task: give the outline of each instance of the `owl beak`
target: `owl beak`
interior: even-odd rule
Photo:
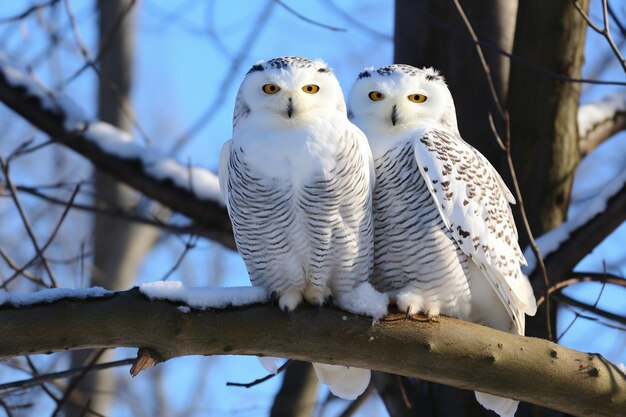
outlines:
[[[287,109],[287,114],[289,118],[291,118],[294,110],[294,107],[292,97],[288,98]]]
[[[395,126],[398,120],[399,115],[397,110],[397,106],[395,105],[394,104],[392,108],[391,119],[392,125]]]

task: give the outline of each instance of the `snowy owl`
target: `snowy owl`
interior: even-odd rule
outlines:
[[[526,263],[518,244],[517,233],[509,204],[515,201],[502,179],[485,157],[462,139],[458,130],[453,100],[442,76],[432,68],[419,69],[406,65],[391,65],[376,70],[367,69],[359,75],[351,92],[349,103],[351,120],[367,135],[375,162],[377,184],[373,194],[375,263],[372,281],[376,288],[387,293],[407,315],[422,313],[432,316],[442,314],[479,323],[514,334],[524,335],[525,314],[535,315],[536,303],[529,281],[519,268]],[[518,402],[477,392],[477,399],[484,406],[503,416],[513,416]]]
[[[264,287],[287,315],[304,299],[319,308],[331,296],[340,303],[371,275],[373,264],[373,235],[371,195],[375,178],[372,156],[365,135],[348,120],[342,90],[332,71],[324,62],[300,57],[280,57],[253,65],[241,84],[235,103],[232,139],[225,143],[222,149],[219,167],[220,185],[232,223],[236,244],[243,258],[253,285]],[[366,388],[370,377],[369,370],[314,364],[321,380],[327,383],[336,395],[346,398],[354,398]]]

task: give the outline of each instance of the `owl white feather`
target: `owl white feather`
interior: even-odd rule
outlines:
[[[232,138],[222,148],[219,170],[220,185],[232,223],[236,243],[246,265],[252,284],[264,287],[288,315],[303,299],[319,307],[331,296],[340,302],[371,275],[373,261],[373,235],[371,195],[375,179],[372,156],[365,135],[348,120],[343,94],[336,78],[325,62],[299,57],[280,57],[254,65],[243,80],[236,99]],[[328,384],[332,391],[343,398],[356,398],[369,383],[370,371],[325,365],[315,367],[321,380]]]
[[[442,314],[472,321],[515,334],[524,335],[525,314],[535,315],[536,303],[529,281],[519,268],[526,263],[518,244],[517,232],[509,204],[516,202],[502,179],[486,158],[461,138],[458,130],[453,99],[442,77],[432,68],[419,69],[406,65],[391,65],[376,70],[368,69],[360,74],[352,90],[349,101],[351,119],[368,137],[375,163],[377,183],[373,196],[375,237],[375,261],[372,281],[376,288],[389,294],[401,310],[409,314],[424,313],[432,316]],[[477,399],[484,406],[503,416],[513,416],[517,408],[517,401],[476,392]]]

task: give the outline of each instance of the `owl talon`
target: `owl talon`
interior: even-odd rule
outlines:
[[[292,317],[291,312],[287,306],[286,305],[283,309],[283,312],[288,320],[289,320],[290,322]]]
[[[270,295],[270,301],[272,305],[275,305],[277,302],[278,298],[277,293],[276,291],[272,291]]]
[[[322,308],[323,304],[324,303],[317,303],[316,302],[315,307],[314,317],[317,317]]]
[[[411,316],[411,309],[409,305],[406,309],[406,311],[405,320],[409,320]]]
[[[331,308],[333,307],[334,299],[332,295],[329,295],[326,301],[329,308]]]

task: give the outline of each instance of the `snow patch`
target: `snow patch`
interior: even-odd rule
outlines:
[[[617,112],[626,112],[626,92],[621,92],[608,95],[596,102],[581,105],[577,113],[579,134],[581,138],[585,136],[597,125],[604,121],[613,118]]]
[[[360,284],[350,292],[341,295],[337,301],[338,306],[344,310],[357,314],[370,316],[377,320],[383,317],[387,314],[387,310],[389,302],[388,296],[375,290],[373,286],[368,281]]]
[[[191,190],[200,199],[215,201],[223,205],[223,199],[219,187],[219,181],[216,175],[204,168],[183,165],[174,159],[166,156],[156,149],[143,146],[133,140],[129,134],[107,123],[98,121],[88,124],[83,135],[107,153],[125,159],[135,159],[141,161],[144,168],[148,174],[159,180],[169,180],[179,187]]]
[[[64,114],[67,123],[74,124],[78,121],[86,119],[82,111],[73,100],[63,93],[49,90],[24,66],[9,60],[4,53],[0,53],[0,71],[4,76],[8,83],[14,86],[23,88],[29,96],[38,98],[42,107],[46,110],[56,114]]]
[[[541,254],[544,258],[551,253],[555,252],[569,237],[572,233],[586,224],[597,215],[606,210],[608,200],[626,185],[626,170],[605,186],[603,190],[581,210],[578,215],[570,219],[559,226],[536,239],[536,242],[540,249]],[[527,276],[533,272],[537,265],[537,261],[531,248],[527,247],[524,252],[528,265],[522,269]]]
[[[191,311],[190,307],[186,306],[180,306],[177,308],[181,313],[185,314],[189,313]]]
[[[42,303],[50,303],[64,298],[75,299],[80,299],[95,298],[109,296],[115,293],[100,287],[93,287],[91,288],[79,289],[57,288],[45,289],[35,292],[14,292],[0,291],[0,305],[8,304],[13,306],[18,307]]]
[[[190,307],[203,310],[208,309],[222,309],[231,306],[238,307],[258,303],[264,303],[268,301],[268,297],[265,289],[261,287],[253,287],[249,286],[243,287],[185,287],[183,283],[179,281],[158,281],[154,282],[147,282],[140,285],[139,291],[151,300],[167,300],[177,302],[182,302]]]

